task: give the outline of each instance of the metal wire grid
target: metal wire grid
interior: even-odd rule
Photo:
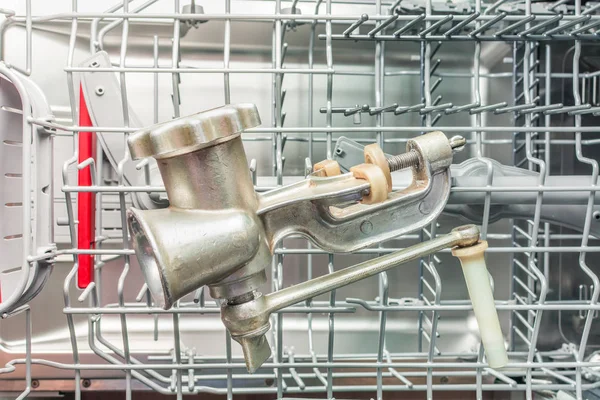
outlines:
[[[127,0],[101,13],[81,13],[75,0],[70,13],[34,17],[28,0],[26,16],[15,16],[7,9],[3,31],[13,24],[26,24],[26,66],[9,65],[11,69],[29,75],[32,69],[32,27],[35,23],[67,20],[72,24],[66,65],[73,122],[78,119],[74,74],[91,69],[72,65],[78,22],[92,20],[91,51],[101,50],[103,34],[122,24],[120,64],[107,70],[119,73],[125,126],[119,128],[71,126],[29,118],[29,126],[42,126],[73,139],[74,155],[64,164],[62,190],[66,197],[71,245],[48,256],[73,256],[73,266],[64,283],[64,312],[71,334],[73,364],[31,358],[31,312],[26,306],[3,317],[26,312],[26,358],[13,360],[0,372],[11,373],[19,363],[27,365],[27,388],[19,398],[25,398],[31,390],[31,363],[74,371],[76,398],[80,398],[82,371],[122,371],[128,399],[136,381],[164,394],[178,394],[207,392],[231,395],[238,393],[276,393],[278,398],[295,393],[322,392],[328,398],[345,391],[373,392],[380,399],[385,391],[426,391],[429,399],[439,390],[470,390],[482,399],[483,391],[522,391],[531,399],[535,390],[571,390],[581,399],[584,391],[600,386],[583,379],[584,374],[600,377],[593,368],[600,365],[584,360],[600,291],[598,279],[586,262],[586,254],[600,250],[588,243],[599,166],[595,160],[584,156],[584,151],[597,143],[598,139],[582,139],[582,133],[598,131],[598,126],[581,126],[582,114],[597,114],[594,93],[590,103],[581,97],[581,86],[596,81],[598,73],[579,73],[582,41],[597,41],[593,28],[600,24],[593,7],[582,12],[581,1],[576,0],[574,12],[556,15],[531,14],[531,0],[525,2],[525,16],[495,12],[503,0],[482,11],[482,0],[475,1],[475,11],[467,15],[435,15],[430,0],[421,15],[393,15],[395,5],[376,1],[372,15],[340,16],[333,14],[333,0],[307,2],[314,14],[283,13],[281,0],[274,1],[273,15],[237,15],[229,0],[225,1],[225,14],[181,14],[180,2],[175,0],[172,15],[141,13],[157,0],[151,0],[132,10]],[[408,303],[390,299],[387,273],[380,274],[380,294],[376,300],[338,299],[334,290],[327,301],[311,301],[282,310],[273,317],[270,343],[276,348],[272,358],[258,374],[247,375],[242,360],[232,356],[231,339],[227,337],[224,357],[203,357],[181,349],[178,325],[183,314],[214,314],[220,311],[198,291],[193,302],[181,302],[167,312],[154,307],[146,287],[142,287],[134,303],[125,302],[124,286],[133,252],[122,234],[122,249],[104,248],[102,235],[95,250],[77,250],[73,209],[74,192],[96,191],[99,204],[109,195],[118,195],[123,233],[128,192],[165,191],[161,187],[124,186],[122,167],[117,172],[117,185],[102,185],[101,166],[96,166],[93,187],[80,187],[68,180],[68,169],[95,165],[77,165],[77,132],[90,130],[125,136],[136,129],[129,128],[126,82],[130,73],[171,74],[174,116],[179,116],[180,105],[179,90],[180,74],[223,72],[225,103],[230,102],[230,74],[266,73],[272,76],[273,118],[268,126],[251,130],[244,140],[271,140],[274,175],[278,186],[283,183],[285,140],[307,142],[307,158],[312,159],[314,146],[325,144],[327,158],[332,156],[334,133],[368,135],[359,141],[376,141],[385,146],[403,141],[397,133],[419,133],[433,127],[448,132],[473,132],[475,154],[490,170],[487,186],[457,190],[486,192],[482,231],[489,241],[511,239],[511,246],[491,245],[490,258],[501,252],[512,254],[511,300],[497,302],[497,309],[511,311],[510,349],[512,372],[495,371],[486,366],[482,352],[454,354],[440,351],[437,345],[439,313],[446,311],[468,312],[472,307],[465,301],[441,301],[442,286],[436,256],[420,261],[419,298]],[[539,221],[543,193],[567,188],[546,186],[552,145],[574,148],[578,162],[591,166],[590,184],[567,190],[589,193],[586,222],[577,246],[557,246],[552,225]],[[366,40],[375,42],[374,74],[375,105],[351,106],[332,104],[335,76],[343,71],[334,67],[332,49],[335,40]],[[441,62],[433,57],[445,41],[474,41],[473,70],[460,75],[472,78],[472,103],[461,105],[444,102],[433,94],[442,81],[431,82]],[[180,67],[180,20],[225,20],[223,69]],[[127,66],[128,28],[141,18],[173,22],[172,67]],[[231,25],[241,20],[273,23],[272,68],[230,68]],[[336,314],[353,312],[360,308],[380,316],[377,354],[338,354],[334,347]],[[129,331],[132,317],[142,315],[172,317],[174,350],[169,356],[150,356],[144,361],[131,354]],[[548,301],[548,266],[551,253],[579,253],[578,267],[587,275],[591,289],[583,301]],[[537,192],[536,210],[530,221],[511,224],[510,234],[488,232],[492,191]],[[513,143],[514,164],[541,172],[538,187],[494,188],[491,164],[483,158],[484,147],[508,143]],[[544,310],[571,310],[580,312],[586,323],[579,341],[554,351],[538,351],[537,347]],[[415,353],[391,354],[386,347],[386,317],[393,312],[418,311],[419,342]],[[285,127],[283,75],[306,74],[309,78],[309,127]],[[421,71],[385,70],[385,42],[397,39],[421,43]],[[389,104],[384,97],[385,78],[403,74],[420,75],[422,82],[422,103],[409,105]],[[312,25],[307,68],[285,68],[285,38],[291,25],[302,22]],[[512,74],[481,73],[481,41],[504,41],[514,43]],[[306,314],[310,354],[300,355],[284,347],[282,323],[286,314]],[[118,284],[118,304],[103,304],[100,294],[103,281],[101,256],[123,257],[123,268]],[[478,82],[482,76],[513,80],[514,100],[496,104],[483,104]],[[284,256],[306,254],[308,277],[312,276],[313,257],[324,252],[307,245],[305,249],[277,248],[272,267],[272,291],[282,288]],[[69,295],[77,269],[77,254],[96,255],[95,281],[75,300]],[[574,43],[573,73],[554,72],[551,67],[552,42],[565,39]],[[88,346],[107,363],[82,364],[73,316],[84,315],[88,318]],[[326,115],[326,126],[315,126],[313,88],[315,74],[327,75],[327,100],[321,109]],[[574,105],[552,104],[548,89],[542,99],[540,87],[550,88],[554,79],[571,79]],[[375,127],[334,127],[332,115],[338,111],[351,118],[364,111],[377,116]],[[313,320],[316,313],[328,314],[327,353],[318,353],[314,347]],[[102,316],[119,315],[123,343],[113,343],[102,336]],[[385,113],[399,114],[416,111],[422,118],[421,126],[390,126],[385,123]],[[482,123],[482,113],[514,113],[515,126],[487,126]],[[475,116],[471,126],[436,126],[445,114],[468,113]],[[317,40],[326,41],[326,68],[315,68],[314,47]],[[551,115],[563,113],[575,116],[575,126],[551,126]],[[343,378],[375,378],[370,385],[335,384]],[[437,377],[475,377],[472,383],[446,384]],[[436,236],[435,226],[404,239],[411,240]],[[358,252],[377,255],[398,249],[381,247]],[[333,34],[334,23],[348,26],[342,34]],[[495,139],[496,133],[514,132],[512,139]],[[569,133],[572,139],[554,139],[554,132]],[[359,25],[371,24],[368,34],[358,34]],[[266,379],[275,379],[273,388],[259,384]],[[333,272],[335,256],[329,254],[328,269]],[[451,20],[459,23],[444,31],[440,28]],[[325,35],[316,35],[317,26],[325,25]],[[242,380],[252,382],[243,388],[235,385]],[[543,67],[539,61],[540,50],[545,52]],[[99,30],[100,21],[113,21]],[[469,33],[463,30],[468,24],[475,26]],[[41,258],[29,257],[28,262],[34,263]],[[256,179],[256,163],[250,166]],[[504,20],[509,25],[496,28]],[[216,380],[225,385],[209,385]]]

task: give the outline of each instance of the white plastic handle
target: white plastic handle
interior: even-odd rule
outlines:
[[[468,290],[472,303],[489,366],[493,368],[500,368],[504,366],[508,363],[508,358],[505,347],[503,334],[500,325],[484,257],[484,253],[488,246],[487,241],[482,241],[473,246],[461,248],[456,248],[452,250],[453,255],[460,259]]]

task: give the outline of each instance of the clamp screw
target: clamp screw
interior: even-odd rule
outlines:
[[[400,170],[419,165],[419,158],[418,153],[413,150],[399,155],[392,156],[387,160],[389,166],[390,172],[398,171]],[[449,144],[452,149],[453,153],[461,151],[464,147],[466,143],[466,138],[457,135],[449,139]]]
[[[387,159],[390,171],[391,172],[402,170],[414,166],[418,166],[419,162],[419,157],[417,152],[413,150],[399,155],[393,156]]]

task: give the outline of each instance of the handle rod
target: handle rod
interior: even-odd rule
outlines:
[[[409,262],[449,247],[474,245],[479,239],[479,229],[474,225],[468,225],[454,229],[451,233],[429,241],[423,242],[400,251],[360,263],[336,272],[303,282],[297,285],[266,295],[265,299],[268,305],[269,312],[273,312],[307,299],[312,298],[343,286],[345,286],[396,267],[404,263]]]

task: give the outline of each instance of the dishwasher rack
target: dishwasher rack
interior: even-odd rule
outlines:
[[[600,23],[600,4],[578,0],[548,3],[525,1],[345,0],[184,2],[156,0],[115,2],[111,7],[96,1],[72,0],[71,4],[28,1],[13,11],[1,1],[0,86],[3,158],[17,153],[23,168],[2,164],[4,194],[22,192],[20,199],[4,201],[3,232],[2,258],[20,259],[20,269],[1,264],[0,390],[19,394],[73,392],[123,390],[129,399],[135,391],[151,390],[166,394],[214,393],[228,395],[263,394],[280,398],[316,393],[325,398],[352,396],[385,398],[395,391],[434,399],[442,391],[485,399],[497,392],[516,392],[527,398],[594,398],[600,394],[598,239],[600,209],[596,203],[598,164],[599,69],[595,61]],[[308,174],[317,160],[336,157],[335,142],[341,134],[361,143],[378,142],[387,153],[396,153],[411,136],[433,130],[465,135],[469,140],[460,169],[476,168],[481,185],[452,188],[452,194],[482,201],[456,208],[427,229],[351,255],[326,254],[300,238],[286,239],[272,259],[270,284],[273,291],[301,280],[351,265],[351,261],[388,253],[449,230],[465,218],[481,224],[483,237],[489,241],[488,261],[510,357],[510,366],[496,371],[485,364],[464,287],[456,280],[457,262],[444,252],[363,284],[284,309],[271,318],[273,356],[254,374],[248,374],[238,350],[218,321],[219,306],[202,289],[165,311],[154,306],[128,243],[124,221],[127,206],[159,207],[166,202],[164,188],[152,186],[148,163],[131,164],[124,139],[143,125],[236,101],[257,102],[264,124],[243,134],[257,191],[268,190]],[[79,192],[96,193],[95,236],[92,248],[77,246]],[[544,220],[551,195],[559,213],[576,206],[582,222]],[[83,132],[97,132],[97,152],[84,161],[77,157]],[[90,285],[77,285],[78,264],[87,254],[93,258],[94,270]],[[528,194],[528,206],[506,211],[494,196],[508,194],[518,201]],[[511,173],[528,175],[532,184],[499,186],[499,178]],[[551,184],[551,178],[576,175],[575,183]],[[90,184],[79,185],[75,172],[90,173]],[[94,126],[80,122],[83,109],[89,109]],[[47,48],[48,39],[63,44],[64,52]],[[107,84],[89,83],[104,76]]]

